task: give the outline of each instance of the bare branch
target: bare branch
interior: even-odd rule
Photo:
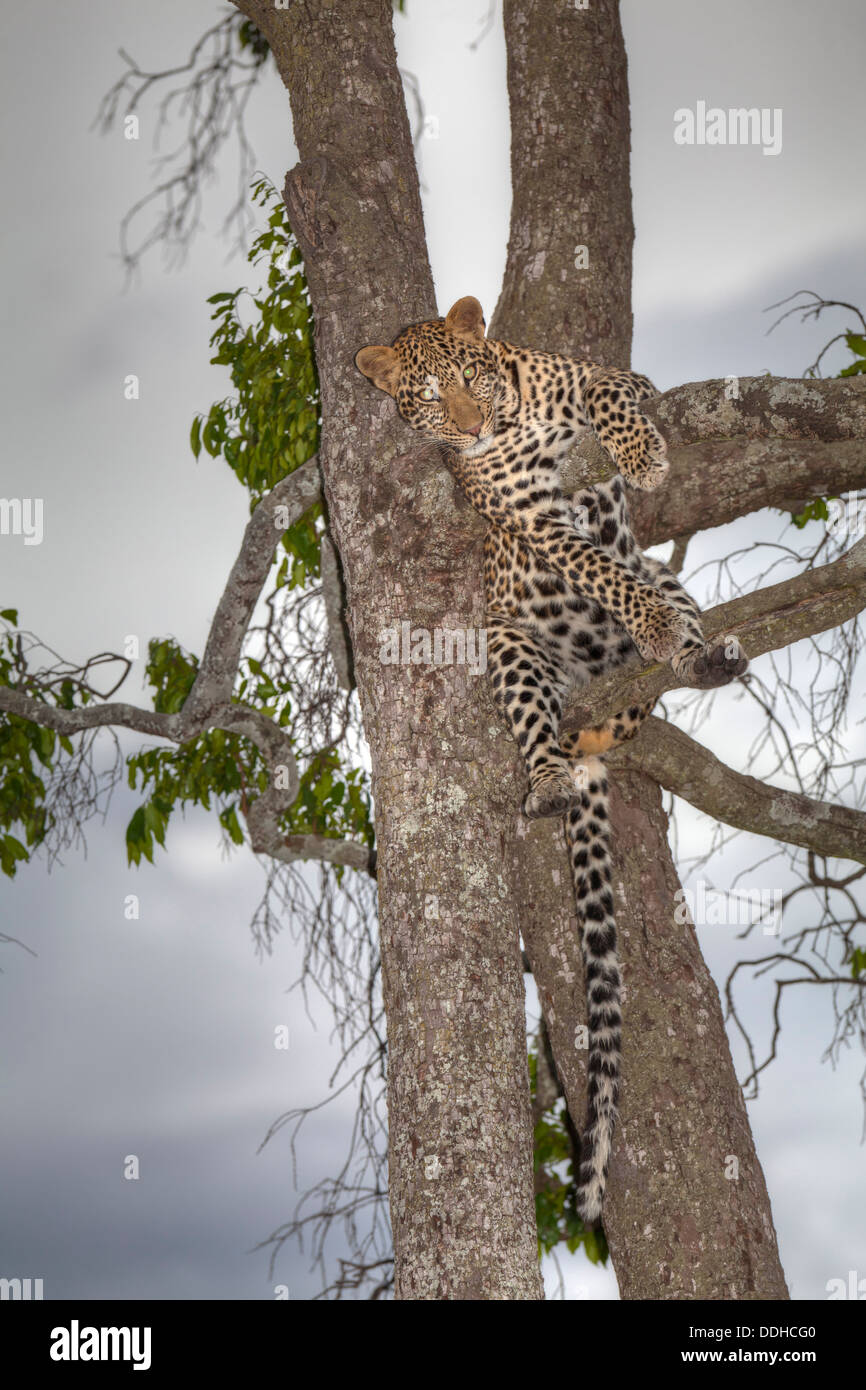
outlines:
[[[469,43],[468,47],[472,50],[476,50],[493,27],[496,17],[497,0],[489,0],[487,12],[480,24],[480,31],[474,40]]]
[[[806,297],[806,303],[793,304],[773,322],[767,332],[767,336],[791,315],[799,313],[803,323],[812,318],[817,322],[822,312],[832,308],[841,308],[854,315],[860,322],[862,329],[866,333],[866,318],[857,306],[841,301],[827,300],[813,291],[800,290],[782,300],[770,305],[764,312],[779,308],[802,295]],[[802,372],[805,378],[821,378],[821,361],[832,346],[847,336],[844,331],[833,336],[822,348],[813,362]]]
[[[742,1083],[750,1099],[758,1095],[758,1077],[775,1060],[781,1031],[781,1004],[785,988],[804,984],[830,986],[834,991],[839,988],[859,994],[854,1007],[862,1009],[863,992],[866,988],[866,980],[823,972],[811,963],[787,955],[782,951],[750,961],[740,961],[732,969],[726,982],[725,991],[728,1015],[733,1019],[745,1042],[752,1068]],[[734,1001],[734,984],[739,970],[751,969],[755,977],[773,968],[793,965],[807,973],[775,980],[774,1002],[772,1011],[773,1029],[770,1047],[763,1062],[757,1063],[753,1043],[737,1012]],[[861,1027],[861,1042],[866,1041]],[[827,1056],[835,1050],[832,1043]]]
[[[866,865],[866,813],[768,785],[764,781],[734,771],[698,742],[671,724],[654,717],[648,720],[636,741],[610,754],[611,764],[632,766],[649,774],[666,788],[707,814],[730,825],[806,848],[822,856],[851,859]]]
[[[318,458],[316,454],[300,467],[279,481],[256,507],[247,525],[242,544],[213,619],[198,676],[182,713],[188,717],[197,717],[210,700],[224,701],[229,698],[236,677],[242,644],[272,561],[274,548],[280,536],[322,497]]]
[[[866,440],[866,381],[855,378],[816,381],[765,376],[735,381],[723,379],[687,384],[671,390],[641,406],[659,427],[669,445],[693,444],[699,441],[743,435],[750,438],[829,441],[851,439]]]
[[[158,71],[145,70],[122,48],[119,53],[127,68],[101,100],[95,123],[106,134],[125,118],[136,113],[143,99],[159,87],[164,91],[153,120],[155,148],[168,124],[186,120],[185,136],[175,150],[158,158],[157,164],[166,174],[125,213],[120,226],[120,255],[128,273],[134,270],[149,247],[161,242],[169,259],[182,260],[199,226],[203,187],[213,175],[219,153],[232,136],[236,139],[239,159],[237,196],[225,219],[224,231],[234,227],[236,246],[242,243],[249,223],[248,186],[254,167],[254,155],[245,131],[246,104],[259,79],[269,51],[265,39],[237,14],[230,13],[207,29],[195,43],[186,62]],[[140,225],[140,214],[154,206],[154,218],[135,242],[132,230]],[[183,79],[180,85],[164,88],[175,78]]]
[[[0,686],[0,710],[7,711],[41,726],[52,729],[61,734],[70,736],[88,729],[111,726],[128,728],[143,733],[179,741],[180,715],[153,712],[121,702],[114,702],[103,705],[91,705],[70,710],[47,704],[11,687]]]
[[[684,532],[692,533],[726,524],[745,515],[770,507],[794,513],[816,497],[834,496],[866,489],[866,443],[859,440],[834,441],[759,439],[736,436],[669,449],[670,472],[662,488],[630,496],[631,519],[636,536],[643,546],[661,543]]]
[[[777,318],[767,331],[767,336],[782,322],[790,316],[799,312],[803,323],[810,318],[818,319],[823,311],[832,307],[844,308],[852,313],[859,319],[865,333],[866,331],[866,321],[861,310],[857,306],[841,301],[827,300],[810,290],[800,290],[768,306],[764,312],[768,312],[788,304],[802,294],[813,302],[793,305]]]
[[[667,562],[667,566],[674,574],[680,574],[684,566],[689,543],[695,533],[688,532],[675,536],[673,551],[670,558]]]

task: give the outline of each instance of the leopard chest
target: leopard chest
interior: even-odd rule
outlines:
[[[462,489],[472,504],[493,522],[510,530],[509,521],[530,510],[544,505],[560,495],[559,461],[574,437],[561,429],[520,422],[475,445],[451,455],[450,466]]]

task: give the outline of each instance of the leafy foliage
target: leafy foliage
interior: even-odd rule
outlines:
[[[253,242],[248,259],[253,265],[267,261],[266,287],[251,295],[243,288],[210,296],[215,326],[209,343],[216,350],[211,362],[228,368],[235,393],[213,404],[208,414],[195,416],[189,439],[196,459],[203,450],[213,458],[221,456],[251,494],[251,509],[276,482],[315,455],[320,440],[319,391],[314,358],[312,315],[299,251],[288,223],[285,206],[269,181],[261,177],[253,187],[253,202],[270,208],[267,227]],[[319,575],[319,535],[316,523],[323,513],[315,506],[283,536],[281,544],[286,553],[276,584],[300,585]],[[245,324],[241,313],[249,302],[256,316]]]
[[[244,843],[239,815],[267,786],[267,772],[255,743],[217,728],[179,747],[152,747],[127,759],[129,785],[150,794],[133,815],[126,832],[128,862],[138,864],[143,857],[153,864],[154,844],[165,847],[166,830],[173,810],[195,804],[210,811],[213,798],[220,804],[219,821],[230,843]],[[331,748],[313,757],[301,777],[299,794],[281,823],[286,835],[313,833],[338,838],[354,836],[373,847],[374,837],[370,800],[363,771],[344,766],[337,749]],[[170,712],[181,708],[196,676],[198,661],[171,640],[150,642],[147,677],[154,690],[154,708]],[[244,657],[237,697],[270,717],[290,734],[291,690],[278,689],[256,658]]]
[[[866,969],[866,950],[859,947],[853,948],[851,959],[851,974],[853,979],[857,980]]]
[[[270,52],[268,41],[252,20],[240,18],[237,33],[238,42],[240,50],[247,50],[256,62],[261,63],[266,59]]]
[[[272,204],[266,229],[254,240],[248,259],[253,264],[268,260],[266,288],[250,295],[243,287],[209,297],[215,327],[209,342],[216,350],[211,362],[228,367],[235,394],[213,404],[207,416],[196,416],[190,437],[193,451],[197,458],[203,448],[213,457],[222,456],[256,501],[281,478],[311,457],[318,447],[319,392],[313,351],[311,310],[299,250],[288,225],[285,208],[272,185],[262,177],[253,187],[253,201],[260,205]],[[257,319],[244,325],[240,309],[247,299],[257,312]]]
[[[791,518],[794,524],[798,529],[802,529],[811,521],[816,520],[829,521],[829,512],[827,503],[834,498],[831,496],[827,498],[818,498],[807,504],[802,511],[796,514],[792,514]]]
[[[61,754],[71,754],[74,747],[68,738],[11,713],[0,714],[0,870],[10,878],[15,876],[19,863],[29,861],[30,852],[42,843],[54,821],[45,808],[46,786],[44,773],[50,771]],[[18,611],[10,608],[0,611],[4,629],[0,635],[0,685],[14,684],[26,693],[40,699],[39,691],[29,688],[26,677],[26,662],[20,636],[15,630],[18,624]],[[73,682],[68,680],[61,685],[56,703],[64,708],[73,708]],[[82,704],[90,697],[83,691]]]

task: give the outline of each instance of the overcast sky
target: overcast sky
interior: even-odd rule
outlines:
[[[3,1124],[0,1128],[0,1276],[44,1278],[46,1297],[269,1298],[277,1281],[303,1299],[319,1287],[304,1255],[287,1248],[271,1281],[265,1256],[250,1249],[290,1214],[295,1200],[287,1142],[255,1150],[277,1114],[324,1095],[335,1058],[326,1011],[306,1015],[292,984],[300,953],[287,930],[267,959],[256,958],[248,926],[262,891],[262,871],[245,851],[225,859],[215,818],[200,812],[176,823],[155,868],[126,869],[123,831],[139,799],[124,788],[88,836],[88,856],[73,851],[49,876],[39,861],[0,885],[0,923],[38,954],[4,947],[0,980]],[[153,172],[150,122],[137,143],[92,131],[98,99],[118,74],[121,45],[144,66],[174,65],[225,7],[212,0],[69,0],[60,7],[5,5],[3,160],[9,210],[2,224],[5,310],[2,496],[45,498],[45,538],[39,547],[0,537],[0,607],[18,606],[22,623],[70,659],[120,646],[127,635],[172,635],[198,653],[247,517],[247,496],[222,463],[192,460],[187,441],[192,416],[226,391],[225,376],[208,363],[209,294],[247,282],[249,270],[215,235],[236,172],[230,157],[205,206],[206,227],[183,268],[167,273],[155,255],[127,290],[116,257],[118,222]],[[800,288],[866,305],[863,259],[866,195],[858,105],[866,52],[863,0],[730,0],[723,6],[684,0],[623,0],[631,93],[635,223],[635,363],[661,386],[733,373],[799,374],[842,320],[815,328],[790,322],[767,339],[765,306]],[[502,16],[476,48],[488,0],[408,0],[408,16],[396,18],[400,66],[414,74],[439,134],[419,147],[429,245],[441,311],[461,294],[476,293],[491,315],[504,266],[509,206],[509,153]],[[750,1111],[793,1297],[822,1297],[828,1280],[866,1269],[859,1077],[864,1060],[852,1050],[834,1069],[820,1059],[831,1032],[830,1002],[813,991],[786,1003],[782,1050]],[[782,150],[675,144],[674,111],[697,105],[782,109]],[[259,165],[279,187],[295,158],[286,93],[272,72],[252,105],[249,129]],[[318,1117],[299,1153],[299,1190],[336,1169],[352,1114],[341,1101]],[[738,692],[722,692],[701,739],[732,759],[750,724]],[[776,539],[784,521],[765,513],[693,545],[687,568],[757,536]],[[742,954],[760,955],[766,940],[738,941],[732,928],[698,928],[717,982]],[[569,1297],[616,1297],[615,1278],[578,1257],[564,1265]],[[720,885],[767,854],[768,842],[742,836],[712,867]],[[687,809],[679,817],[680,854],[698,854],[709,823]],[[769,985],[745,993],[755,1030],[765,1039]],[[740,885],[774,890],[790,881],[772,864]],[[140,1155],[141,1180],[123,1181],[123,1157]],[[290,1025],[291,1050],[274,1051],[273,1028]],[[144,701],[139,662],[123,693]],[[140,400],[123,399],[126,374],[140,376]],[[140,921],[124,919],[125,896],[140,895]],[[850,730],[851,750],[863,751],[863,725]]]

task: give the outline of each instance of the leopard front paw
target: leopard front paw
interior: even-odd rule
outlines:
[[[617,465],[627,482],[636,489],[650,491],[658,487],[664,480],[669,470],[666,445],[660,434],[646,421],[646,428],[635,438],[617,447]]]
[[[564,815],[579,798],[580,792],[579,779],[576,773],[563,772],[550,775],[537,781],[525,799],[523,810],[525,817],[531,820]]]
[[[741,644],[735,636],[724,636],[712,642],[690,651],[683,660],[671,662],[677,674],[686,679],[690,686],[700,689],[712,689],[721,687],[742,676],[748,668],[749,663]]]
[[[664,662],[670,660],[682,647],[686,629],[686,618],[668,603],[660,602],[648,607],[630,626],[631,635],[642,656],[646,659]]]

